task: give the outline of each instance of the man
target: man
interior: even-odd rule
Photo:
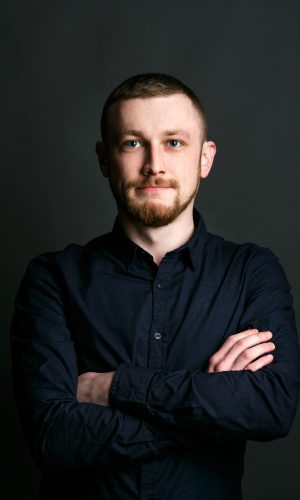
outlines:
[[[173,77],[155,73],[130,77],[113,91],[104,107],[101,124],[102,136],[96,147],[102,172],[108,179],[117,204],[118,214],[112,232],[91,241],[86,246],[70,245],[62,251],[44,254],[31,261],[18,292],[11,333],[15,396],[21,423],[33,456],[43,471],[40,498],[105,499],[241,499],[241,483],[246,440],[272,440],[286,435],[291,427],[297,406],[300,380],[299,351],[289,286],[280,264],[271,251],[249,243],[238,245],[208,233],[200,215],[193,207],[201,179],[208,177],[217,147],[208,139],[206,119],[201,103],[190,89]]]

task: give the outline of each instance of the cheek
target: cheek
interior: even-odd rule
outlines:
[[[110,182],[114,189],[115,190],[120,193],[124,193],[126,189],[126,185],[130,182],[134,180],[134,178],[132,174],[131,169],[125,165],[118,163],[111,163],[110,166]]]
[[[180,180],[179,178],[180,189],[182,196],[188,196],[193,192],[194,192],[199,183],[200,179],[200,165],[198,169],[189,170],[188,167],[185,171],[185,175],[181,176]]]
[[[117,155],[112,158],[111,165],[113,170],[118,173],[119,176],[124,177],[129,177],[133,175],[137,172],[139,167],[141,163],[140,155],[136,154],[131,154]]]
[[[120,159],[115,156],[113,156],[110,160],[109,164],[110,178],[115,182],[116,182],[124,176],[124,172],[126,172],[126,170],[123,163]]]

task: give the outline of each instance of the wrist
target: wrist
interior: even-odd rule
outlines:
[[[113,371],[114,372],[109,372],[97,374],[97,380],[95,384],[95,389],[96,393],[95,395],[95,399],[98,399],[98,404],[100,404],[104,406],[109,406],[109,397],[113,379],[114,377],[115,372]]]

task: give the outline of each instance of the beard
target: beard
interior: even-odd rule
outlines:
[[[168,181],[158,178],[144,183],[130,182],[126,184],[122,193],[117,192],[114,188],[110,177],[109,180],[112,192],[116,200],[118,207],[122,209],[133,221],[147,227],[158,228],[172,223],[187,207],[195,199],[200,183],[200,175],[194,190],[186,200],[182,201],[180,195],[180,185],[176,180],[172,179]],[[171,205],[167,205],[162,201],[150,199],[140,200],[135,199],[131,194],[136,188],[150,187],[155,186],[168,187],[176,190],[176,195]]]

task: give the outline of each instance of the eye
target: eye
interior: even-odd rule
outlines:
[[[168,141],[169,144],[171,148],[179,148],[182,144],[182,142],[176,139],[172,139]]]
[[[139,141],[135,140],[128,140],[123,143],[123,147],[131,149],[135,149],[139,147],[141,146],[139,145],[141,145]]]

